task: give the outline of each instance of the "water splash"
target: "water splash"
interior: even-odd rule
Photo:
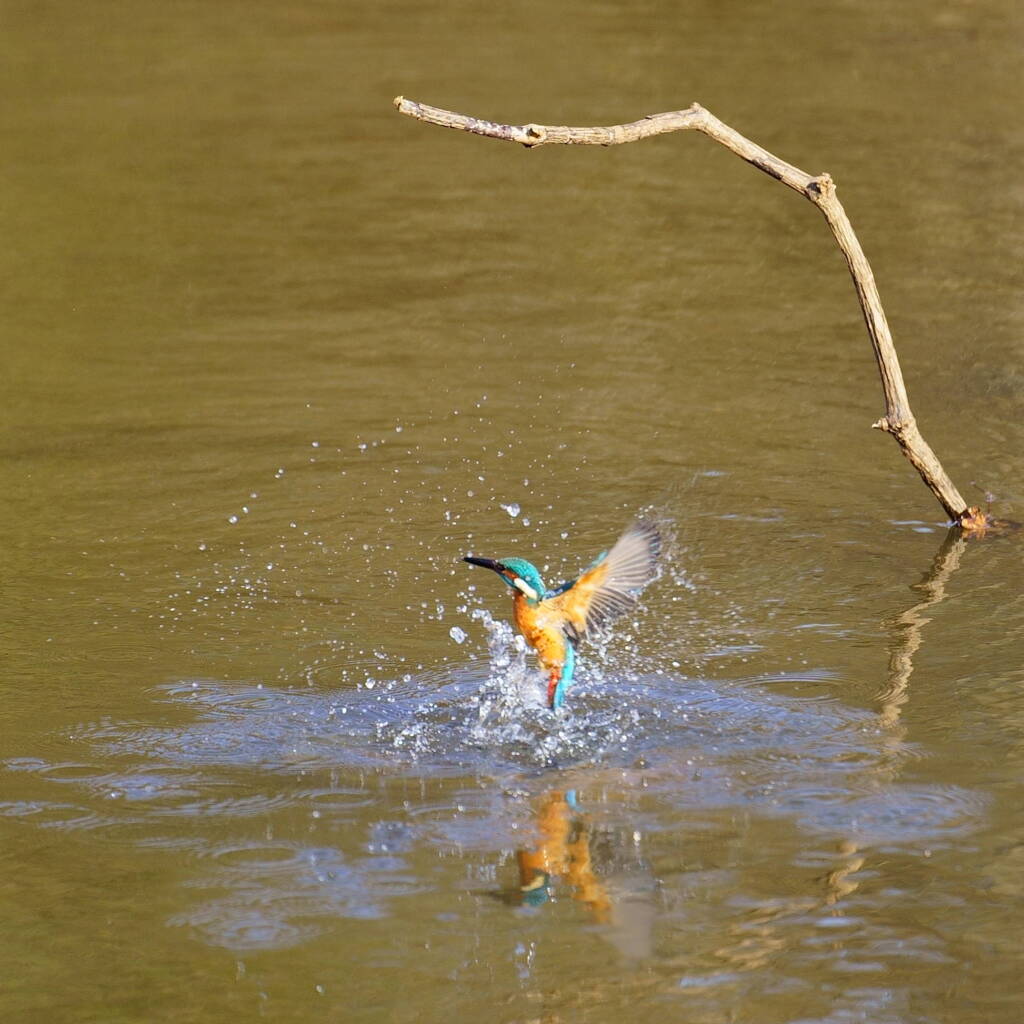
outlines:
[[[510,627],[479,609],[472,616],[487,640],[488,663],[471,663],[452,672],[377,679],[373,687],[332,691],[195,680],[159,688],[156,699],[169,705],[171,724],[104,721],[75,730],[81,760],[54,763],[26,756],[2,763],[7,793],[0,815],[38,827],[122,835],[145,847],[177,850],[197,862],[194,890],[210,894],[172,919],[213,944],[235,949],[274,948],[305,942],[335,918],[384,916],[394,900],[422,891],[427,882],[406,859],[418,847],[491,856],[522,844],[517,822],[534,797],[553,788],[578,791],[583,801],[633,807],[627,838],[614,842],[623,857],[669,821],[691,830],[722,815],[784,819],[798,830],[811,857],[836,838],[906,850],[939,847],[978,826],[986,805],[976,792],[901,778],[922,752],[887,733],[874,715],[828,698],[792,698],[772,689],[781,682],[827,683],[831,674],[821,670],[719,681],[662,673],[630,673],[597,665],[582,676],[562,713],[545,707],[543,679]]]

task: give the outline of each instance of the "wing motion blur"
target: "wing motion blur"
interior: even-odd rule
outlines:
[[[661,545],[660,531],[650,520],[639,520],[630,525],[611,549],[600,557],[577,579],[561,586],[546,602],[563,615],[567,635],[575,643],[633,607],[641,590],[656,577]]]

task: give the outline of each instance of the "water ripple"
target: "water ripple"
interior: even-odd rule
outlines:
[[[322,811],[343,812],[372,803],[374,795],[354,786],[255,794],[247,779],[243,795],[211,796],[210,781],[180,773],[251,767],[282,775],[322,770],[384,772],[392,777],[459,776],[499,779],[516,772],[536,776],[551,772],[644,765],[647,786],[682,808],[761,803],[767,812],[792,814],[809,828],[853,830],[885,838],[930,836],[941,829],[966,827],[984,810],[981,798],[954,787],[895,784],[901,767],[922,755],[917,747],[894,738],[873,714],[822,696],[807,701],[773,692],[781,676],[724,683],[659,675],[591,677],[577,685],[569,711],[556,716],[543,706],[534,675],[514,661],[497,677],[461,674],[426,697],[406,680],[378,683],[374,688],[327,693],[195,681],[163,689],[164,699],[187,703],[197,719],[180,726],[119,729],[108,722],[90,736],[109,758],[141,757],[167,767],[104,774],[86,764],[9,765],[132,799],[160,801],[159,814],[244,816],[295,803],[316,804]],[[788,682],[822,679],[819,671],[785,676]]]
[[[556,715],[544,707],[542,683],[515,653],[487,672],[482,666],[429,681],[410,677],[334,692],[194,680],[161,688],[157,698],[191,714],[187,721],[161,726],[109,720],[75,729],[82,759],[11,758],[2,764],[8,778],[25,787],[0,805],[0,816],[47,828],[79,831],[189,858],[196,867],[186,886],[201,898],[171,920],[212,944],[234,949],[277,948],[306,941],[336,918],[385,916],[392,902],[431,887],[431,868],[407,863],[416,850],[489,856],[521,846],[523,820],[535,798],[553,789],[581,791],[594,807],[617,808],[618,819],[590,825],[594,862],[627,874],[636,869],[639,835],[668,826],[681,835],[714,832],[738,815],[785,820],[804,836],[799,857],[811,864],[825,842],[908,850],[924,839],[933,848],[975,829],[986,813],[985,800],[975,792],[907,776],[922,764],[923,751],[884,726],[878,716],[819,693],[808,699],[785,692],[830,678],[823,670],[721,681],[657,673],[592,672],[581,679],[566,710]]]

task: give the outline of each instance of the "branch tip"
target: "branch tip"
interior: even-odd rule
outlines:
[[[978,506],[971,506],[956,518],[956,523],[964,533],[970,537],[1003,536],[1013,533],[1021,528],[1021,524],[1011,520],[1006,520],[995,517],[984,511]]]

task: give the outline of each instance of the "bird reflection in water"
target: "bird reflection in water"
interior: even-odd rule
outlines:
[[[516,851],[519,879],[519,889],[501,894],[507,902],[526,908],[539,908],[557,899],[557,890],[565,885],[574,900],[583,905],[594,922],[606,926],[605,937],[627,958],[642,959],[651,954],[653,924],[656,912],[653,896],[656,884],[640,855],[638,834],[614,829],[595,829],[581,809],[574,790],[551,790],[538,802],[535,820],[537,843]]]
[[[571,887],[573,898],[584,904],[599,923],[607,923],[611,905],[606,888],[595,874],[590,849],[590,825],[578,809],[575,790],[548,792],[541,802],[536,821],[540,839],[534,848],[517,850],[520,886],[519,902],[524,906],[539,907],[551,898],[556,880],[563,879]]]

